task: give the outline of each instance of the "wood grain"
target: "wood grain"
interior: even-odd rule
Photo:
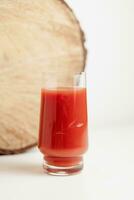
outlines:
[[[60,0],[5,0],[1,0],[0,3],[0,154],[19,153],[37,144],[39,116],[40,90],[42,86],[41,84],[42,74],[47,74],[51,73],[66,83],[68,82],[72,74],[83,71],[85,65],[86,55],[86,51],[84,45],[84,35],[76,18],[71,10],[64,1]]]

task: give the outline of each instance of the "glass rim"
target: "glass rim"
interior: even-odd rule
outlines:
[[[42,82],[41,80],[42,84],[42,88],[59,88],[57,87],[61,88],[65,87],[68,88],[66,87],[73,88],[71,87],[79,88],[77,87],[85,88],[86,86],[86,73],[87,72],[83,71],[79,73],[70,74],[70,77],[69,74],[68,74],[64,76],[63,76],[60,74],[56,76],[54,72],[46,73],[44,72],[42,75]]]

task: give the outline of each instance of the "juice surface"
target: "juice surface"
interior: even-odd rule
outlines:
[[[87,111],[86,92],[85,88],[58,88],[54,89],[42,89],[41,94],[41,104],[40,119],[39,142],[38,146],[41,151],[48,159],[53,164],[57,157],[57,162],[63,164],[64,161],[61,159],[62,157],[67,158],[63,160],[67,160],[70,156],[72,158],[69,162],[73,161],[73,157],[80,156],[86,151],[87,147]]]

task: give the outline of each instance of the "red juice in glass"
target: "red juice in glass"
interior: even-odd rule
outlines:
[[[60,88],[58,87],[56,88],[45,88],[41,90],[41,103],[40,118],[39,141],[38,145],[40,150],[44,156],[44,167],[47,173],[51,174],[62,175],[66,175],[76,173],[82,170],[83,164],[83,155],[86,151],[88,146],[87,125],[87,107],[86,92],[86,88],[78,87],[64,87]]]

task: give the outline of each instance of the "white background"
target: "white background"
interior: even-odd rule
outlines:
[[[89,51],[89,59],[87,64],[88,68],[88,81],[90,93],[90,122],[94,126],[98,127],[115,126],[129,125],[134,124],[134,0],[84,0],[86,1],[79,0],[67,0],[74,9],[86,33],[87,42],[87,46]]]
[[[68,0],[80,21],[82,26],[85,31],[87,40],[87,47],[90,52],[87,65],[88,77],[88,83],[89,117],[90,147],[85,159],[85,169],[80,175],[69,177],[53,177],[45,175],[42,170],[42,156],[37,149],[23,154],[12,156],[4,156],[0,157],[0,200],[50,200],[102,200],[134,200],[133,190],[134,182],[134,132],[134,81],[133,77],[134,73],[134,60],[133,56],[134,50],[134,0],[128,0]]]

